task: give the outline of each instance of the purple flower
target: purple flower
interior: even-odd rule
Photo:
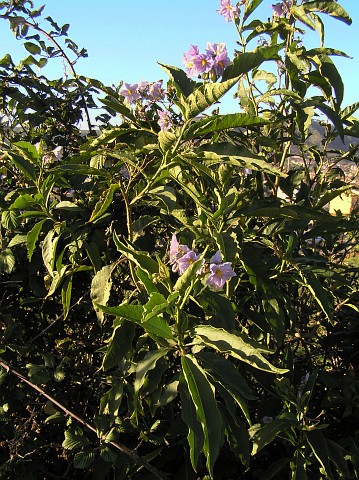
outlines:
[[[218,264],[222,263],[223,259],[220,251],[218,250],[210,259],[210,264]]]
[[[119,94],[124,96],[125,98],[125,103],[129,104],[130,105],[140,98],[140,94],[138,92],[138,84],[132,84],[124,83],[123,87],[120,91]]]
[[[172,266],[172,271],[175,272],[179,271],[179,269],[178,260],[186,254],[190,252],[190,248],[186,245],[180,245],[175,234],[173,234],[172,237],[170,245],[170,263]]]
[[[138,87],[138,91],[142,98],[151,102],[155,102],[158,100],[162,99],[164,94],[164,91],[162,87],[162,80],[157,81],[159,82],[152,82],[150,83],[146,81],[140,83]]]
[[[195,57],[193,57],[193,63],[198,75],[199,74],[208,73],[212,68],[214,62],[212,56],[204,54],[200,54]]]
[[[181,275],[196,261],[200,259],[200,255],[195,253],[194,251],[190,251],[177,260],[178,269],[179,275]],[[197,272],[197,273],[201,273],[202,267],[202,265]]]
[[[219,264],[214,263],[210,264],[210,274],[205,283],[210,286],[215,290],[221,290],[223,287],[226,281],[235,276],[237,276],[233,270],[230,262],[227,262]]]
[[[170,129],[173,125],[173,122],[170,114],[168,111],[164,111],[160,110],[158,112],[159,117],[158,124],[160,127],[162,131],[166,131]]]
[[[231,0],[221,0],[220,3],[220,9],[218,10],[219,14],[223,16],[227,22],[233,21],[238,18],[240,14],[240,10],[238,5],[233,5],[231,4]]]
[[[279,17],[283,17],[288,13],[290,6],[291,8],[291,3],[289,0],[287,3],[283,2],[272,5],[271,7],[273,10],[273,15]]]
[[[225,43],[211,43],[207,43],[206,54],[212,58],[213,62],[212,71],[218,76],[222,76],[224,69],[232,63],[228,56],[228,54]]]

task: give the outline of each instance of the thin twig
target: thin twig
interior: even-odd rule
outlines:
[[[68,416],[69,416],[97,435],[97,430],[87,422],[76,414],[69,410],[54,398],[48,394],[41,388],[33,383],[11,366],[3,359],[0,356],[0,366],[4,368],[8,373],[15,376],[35,390],[50,401],[60,409]],[[160,472],[154,467],[140,457],[136,452],[121,444],[111,441],[107,443],[132,459],[136,463],[145,468],[160,480],[168,480],[168,477],[164,474]]]

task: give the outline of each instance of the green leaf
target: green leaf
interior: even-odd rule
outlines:
[[[195,90],[182,102],[185,109],[184,115],[186,120],[194,118],[199,114],[215,103],[231,88],[239,81],[239,76],[219,83],[204,84]]]
[[[119,364],[126,355],[132,348],[132,343],[134,336],[135,332],[135,328],[133,323],[120,319],[122,320],[117,321],[111,339],[109,343],[104,357],[102,363],[102,367],[104,371],[106,371]]]
[[[318,68],[322,76],[327,79],[330,84],[333,88],[336,96],[336,103],[340,106],[343,100],[344,92],[344,85],[340,74],[335,65],[328,55],[322,55],[319,57],[320,61]]]
[[[333,190],[327,190],[319,199],[316,205],[315,204],[315,208],[321,208],[325,206],[328,203],[335,198],[348,191],[352,189],[354,187],[351,185],[346,185]]]
[[[196,355],[205,369],[212,377],[218,381],[225,387],[235,400],[237,395],[248,400],[256,400],[257,398],[252,392],[245,379],[239,372],[232,362],[212,352],[201,352]]]
[[[203,145],[195,151],[199,154],[197,158],[202,158],[209,163],[225,163],[234,167],[249,168],[253,170],[271,174],[277,176],[286,177],[287,175],[274,166],[267,162],[264,157],[255,154],[249,150],[229,143],[219,143]]]
[[[184,133],[184,138],[189,139],[193,137],[205,135],[217,131],[222,131],[227,129],[243,127],[259,126],[268,123],[267,121],[260,117],[246,114],[244,113],[233,113],[235,114],[218,115],[200,120],[192,124]]]
[[[93,222],[99,218],[106,212],[110,205],[113,199],[114,193],[119,189],[119,185],[117,183],[115,184],[111,184],[109,188],[104,192],[102,193],[100,198],[96,204],[89,220],[89,222]]]
[[[271,480],[279,478],[278,476],[282,471],[288,464],[291,460],[288,458],[281,458],[270,465],[268,469],[259,477],[259,480]]]
[[[96,450],[92,449],[89,449],[82,451],[75,454],[74,459],[74,467],[78,469],[87,469],[92,465],[95,460],[96,456]]]
[[[82,430],[79,428],[70,428],[64,431],[65,438],[62,444],[62,447],[68,450],[71,450],[81,448],[89,444],[89,442],[88,438],[84,435]]]
[[[247,2],[246,1],[244,14],[243,18],[243,22],[250,16],[257,7],[261,4],[263,0],[249,0],[249,2]]]
[[[13,211],[14,210],[6,210],[2,212],[1,219],[1,223],[2,225],[5,229],[14,230],[18,227],[19,224],[17,212]]]
[[[342,21],[348,25],[352,25],[352,20],[346,11],[338,4],[334,1],[315,1],[305,2],[303,6],[307,12],[318,12],[325,13],[337,19]]]
[[[188,288],[190,287],[193,281],[197,275],[197,272],[201,265],[203,261],[203,254],[200,259],[197,260],[187,268],[183,274],[179,277],[174,286],[174,291],[179,292],[179,296],[183,296]]]
[[[15,258],[11,250],[12,249],[5,249],[0,252],[0,273],[2,272],[10,274],[13,270],[15,266]]]
[[[106,306],[109,299],[112,285],[112,273],[115,267],[115,263],[110,265],[107,265],[97,272],[93,278],[91,283],[91,287],[90,296],[93,302],[98,321],[102,323],[104,319],[103,311],[97,308],[95,304],[100,304]]]
[[[274,440],[279,434],[291,428],[296,426],[296,422],[295,418],[293,419],[281,418],[276,418],[267,424],[266,424],[259,430],[255,434],[252,438],[253,446],[252,451],[252,455],[256,454],[261,450],[268,444]]]
[[[171,329],[167,322],[161,317],[155,316],[146,321],[144,321],[141,325],[151,337],[153,334],[155,337],[159,337],[163,339],[173,339],[173,334]]]
[[[70,309],[71,303],[72,292],[72,288],[73,274],[70,274],[65,280],[62,286],[61,292],[63,311],[63,316],[64,320],[66,319]]]
[[[43,225],[46,221],[48,219],[44,219],[39,222],[35,224],[33,228],[28,232],[26,239],[27,246],[28,252],[28,258],[30,262],[36,246],[36,243],[42,230]]]
[[[8,154],[15,165],[26,177],[34,182],[36,181],[37,177],[37,173],[35,168],[29,161],[18,155],[12,152],[9,152]]]
[[[261,352],[269,353],[267,349],[263,349],[263,347],[240,333],[230,333],[223,329],[205,325],[200,325],[194,328],[194,335],[200,338],[203,343],[222,353],[225,353],[246,363],[257,369],[276,374],[282,374],[287,373],[288,369],[281,369],[276,367],[271,364],[262,356]]]
[[[308,480],[308,477],[306,473],[306,460],[303,454],[300,450],[296,450],[293,459],[290,464],[290,465],[292,472],[291,480]]]
[[[315,456],[319,462],[326,473],[326,474],[329,479],[333,479],[333,475],[331,469],[329,461],[329,454],[325,438],[320,430],[308,430],[304,432],[310,446]]]
[[[314,298],[329,321],[332,322],[333,316],[333,308],[332,303],[329,298],[329,294],[323,286],[321,281],[317,277],[313,271],[309,270],[299,270],[299,273],[305,285],[311,293]]]
[[[115,244],[119,252],[121,253],[131,261],[133,262],[143,270],[150,275],[158,272],[158,265],[156,261],[151,258],[147,252],[139,252],[127,241],[128,246],[121,242],[119,238],[115,231],[113,236]]]
[[[280,44],[266,47],[260,47],[252,52],[238,53],[234,59],[232,65],[231,65],[225,69],[222,79],[225,81],[232,78],[237,78],[242,75],[251,71],[255,68],[259,67],[264,61],[271,60],[279,60],[278,52],[283,48],[284,44]]]
[[[197,417],[195,405],[193,403],[189,394],[188,387],[183,374],[181,374],[180,377],[179,391],[181,398],[181,415],[182,419],[188,428],[188,433],[187,438],[190,449],[190,458],[193,469],[197,471],[198,460],[204,444],[204,435],[201,423],[200,422]]]
[[[133,114],[131,110],[128,108],[122,103],[121,103],[116,99],[112,97],[108,97],[104,98],[99,98],[99,101],[110,108],[111,109],[118,113],[119,113],[130,120],[131,120],[136,123],[136,118]]]
[[[137,363],[136,368],[136,375],[134,383],[134,390],[135,394],[134,399],[135,406],[137,405],[139,393],[140,390],[144,384],[147,375],[149,371],[155,368],[158,360],[162,358],[168,353],[169,349],[165,348],[161,348],[159,349],[150,351],[146,353],[145,357],[141,361]]]
[[[173,84],[177,91],[177,95],[181,98],[181,96],[186,97],[193,93],[197,83],[189,78],[185,72],[177,67],[163,64],[159,63],[161,67],[169,76],[173,82]]]
[[[108,314],[120,317],[136,323],[142,323],[144,312],[143,306],[134,304],[124,304],[114,307],[109,307],[99,304],[95,305],[104,312]]]
[[[177,137],[174,133],[166,131],[160,131],[158,135],[159,144],[160,148],[164,153],[171,149],[172,146],[176,143]]]
[[[215,388],[209,381],[205,372],[197,362],[194,356],[190,355],[186,355],[181,358],[183,372],[191,398],[195,407],[198,419],[201,423],[204,435],[203,450],[207,460],[207,468],[213,478],[213,472],[214,464],[220,452],[223,439],[223,425],[215,396]]]
[[[27,51],[34,55],[37,55],[41,53],[41,49],[40,46],[31,42],[24,42],[24,46]]]
[[[290,9],[290,13],[297,19],[299,20],[313,30],[316,30],[316,26],[312,19],[311,18],[307,13],[304,6],[302,5],[296,5],[298,6],[293,5]]]

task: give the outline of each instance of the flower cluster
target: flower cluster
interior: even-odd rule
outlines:
[[[212,43],[208,42],[205,53],[199,53],[199,47],[195,45],[191,45],[190,49],[183,56],[182,61],[185,66],[188,76],[193,77],[207,76],[212,77],[217,77],[222,75],[226,67],[232,63],[228,56],[228,54],[225,43]]]
[[[219,14],[223,16],[227,22],[234,21],[238,18],[239,18],[240,12],[239,3],[235,4],[237,5],[232,5],[231,0],[220,0],[220,8],[221,9],[217,10]]]
[[[279,17],[284,17],[288,12],[292,4],[292,2],[288,0],[275,4],[274,3],[271,7],[273,10],[273,15]]]
[[[42,156],[42,161],[43,165],[48,165],[55,162],[62,160],[63,156],[63,148],[62,146],[58,146],[53,149],[53,150],[46,153]],[[39,152],[40,147],[37,143],[36,147]]]
[[[126,104],[130,106],[130,105],[138,102],[153,103],[160,100],[164,99],[164,90],[162,87],[162,80],[155,82],[149,82],[145,81],[138,84],[136,83],[132,84],[126,83],[123,84],[123,88],[118,93],[123,96]]]
[[[205,263],[204,259],[197,272],[200,276],[201,274],[209,271],[209,274],[206,280],[206,284],[211,287],[216,291],[221,290],[226,282],[236,275],[233,270],[230,262],[224,262],[220,251],[217,251],[216,254],[211,257],[209,261],[209,267],[205,269]],[[201,256],[192,250],[186,245],[179,244],[179,243],[175,234],[173,234],[170,246],[170,263],[172,266],[172,271],[177,272],[181,275],[195,262],[200,259]]]

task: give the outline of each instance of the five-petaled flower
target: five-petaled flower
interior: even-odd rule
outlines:
[[[173,122],[170,113],[167,111],[165,111],[159,110],[158,113],[159,118],[158,123],[162,131],[166,131],[170,129],[173,125]]]
[[[124,83],[122,88],[119,92],[120,95],[124,96],[126,104],[130,105],[140,98],[140,95],[138,91],[138,84],[132,84]]]
[[[207,74],[211,77],[213,73],[217,77],[222,75],[226,67],[232,63],[228,56],[228,54],[225,43],[212,43],[208,42],[205,53],[200,53],[198,46],[192,45],[187,53],[184,54],[182,60],[185,66],[188,76],[193,77],[197,76],[198,77]]]
[[[178,260],[183,256],[192,250],[186,245],[180,245],[175,234],[173,234],[172,237],[170,245],[170,263],[172,266],[172,271],[174,272],[178,272],[179,270]]]
[[[221,0],[220,3],[220,9],[218,10],[219,14],[223,16],[227,22],[233,21],[237,19],[238,18],[240,14],[240,10],[238,4],[234,5],[232,5],[231,0]]]
[[[215,290],[221,290],[223,287],[226,281],[230,280],[233,277],[237,275],[233,270],[230,262],[226,262],[220,264],[214,263],[210,264],[210,272],[211,272],[206,281],[206,284],[210,286]]]
[[[194,251],[190,250],[190,251],[177,260],[177,262],[179,269],[178,271],[181,276],[194,262],[195,262],[200,259],[200,255],[195,253]],[[197,273],[200,274],[202,269],[202,265],[198,270]]]
[[[274,4],[270,7],[273,9],[273,15],[279,17],[284,17],[288,12],[292,4],[291,1],[283,2],[285,1],[276,4]]]

